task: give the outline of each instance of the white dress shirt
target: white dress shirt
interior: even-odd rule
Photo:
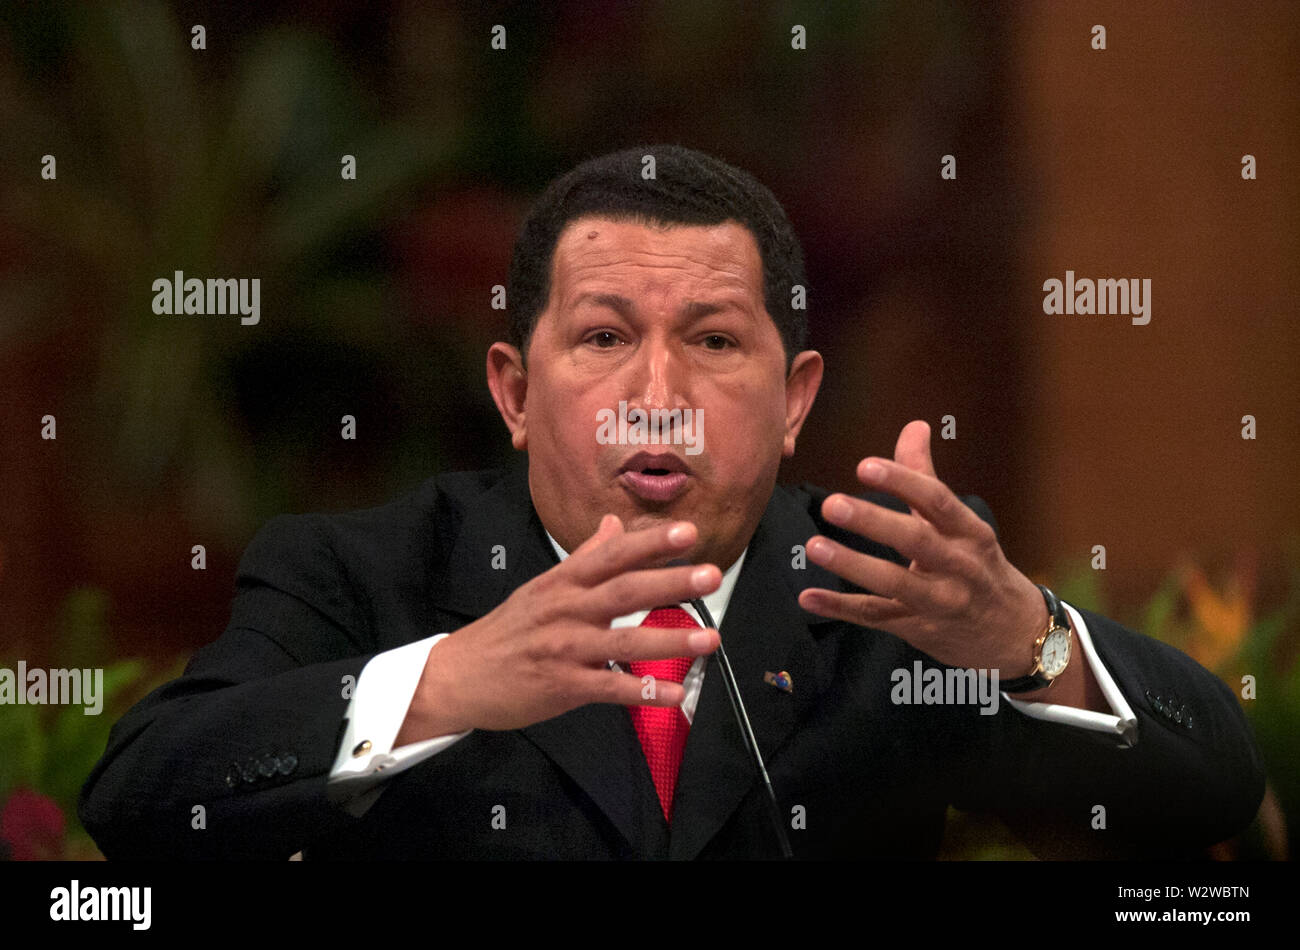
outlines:
[[[377,654],[362,669],[346,712],[347,725],[328,783],[347,798],[342,806],[356,816],[363,814],[382,792],[382,782],[455,744],[473,730],[441,736],[393,748],[432,647],[449,634],[443,633]],[[1021,701],[1002,693],[1002,699],[1027,716],[1120,736],[1127,745],[1135,744],[1136,717],[1094,650],[1084,619],[1074,608],[1065,603],[1082,653],[1112,710],[1113,715],[1059,704]],[[728,605],[748,549],[725,571],[719,588],[702,599],[720,630]],[[697,657],[683,680],[685,695],[681,707],[688,721],[692,721],[703,683],[707,656]],[[611,628],[639,625],[650,611],[643,610],[613,619]],[[547,532],[548,539],[562,562],[569,555]],[[681,605],[704,625],[689,603]]]

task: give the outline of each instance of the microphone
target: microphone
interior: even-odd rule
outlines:
[[[713,655],[716,660],[731,706],[734,718],[740,730],[743,741],[753,761],[764,788],[769,815],[782,857],[787,860],[792,859],[793,855],[771,781],[741,697],[735,675],[720,638],[720,645]],[[705,626],[717,629],[717,625],[703,600],[698,598],[688,601],[704,622]],[[680,566],[689,563],[682,559],[674,559],[668,566]]]

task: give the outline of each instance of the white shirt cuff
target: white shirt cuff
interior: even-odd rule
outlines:
[[[1130,747],[1136,744],[1137,736],[1136,718],[1120,690],[1100,660],[1092,643],[1088,629],[1081,615],[1069,605],[1062,602],[1070,617],[1083,655],[1092,671],[1113,714],[1107,714],[1066,705],[1018,700],[1003,692],[1002,697],[1019,711],[1031,717],[1112,734],[1119,736],[1122,744]]]
[[[345,715],[347,724],[328,782],[334,791],[343,793],[342,807],[359,818],[378,797],[383,781],[446,749],[469,734],[470,730],[411,743],[393,750],[393,743],[403,723],[421,677],[430,649],[449,634],[444,633],[377,654],[362,669]]]

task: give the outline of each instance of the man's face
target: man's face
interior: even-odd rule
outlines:
[[[788,385],[782,340],[764,304],[761,256],[752,234],[739,223],[661,228],[591,217],[575,220],[561,233],[554,252],[550,298],[528,345],[526,373],[517,369],[514,385],[493,379],[493,391],[511,428],[515,447],[528,450],[532,499],[545,527],[570,552],[595,532],[604,513],[615,513],[630,531],[664,520],[690,520],[699,528],[699,541],[689,558],[727,568],[745,548],[768,502],[783,453],[792,454],[795,437],[820,382],[821,362],[817,353],[800,353]],[[508,412],[502,398],[512,391],[522,398],[522,411]],[[649,443],[635,444],[639,409],[648,413],[641,421]],[[509,376],[505,356],[489,354],[489,376],[494,363]],[[682,410],[679,419],[653,410]],[[499,343],[492,350],[514,351]]]

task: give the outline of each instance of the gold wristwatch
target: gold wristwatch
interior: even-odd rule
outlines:
[[[1043,594],[1049,614],[1048,628],[1033,643],[1033,668],[1028,675],[1000,683],[1001,690],[1011,693],[1033,691],[1049,686],[1066,668],[1072,655],[1072,637],[1069,617],[1061,603],[1049,589],[1042,585],[1036,585]]]

